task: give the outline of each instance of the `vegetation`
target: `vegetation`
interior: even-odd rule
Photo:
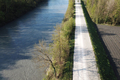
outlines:
[[[82,5],[83,11],[86,19],[87,27],[88,25],[88,30],[90,34],[91,39],[95,54],[96,60],[100,75],[101,80],[117,80],[117,79],[114,72],[113,71],[113,70],[107,57],[107,55],[102,44],[97,32],[95,26],[94,28],[94,24],[91,19],[87,11],[83,2],[82,0]]]
[[[36,55],[36,57],[34,57],[36,61],[40,62],[41,61],[45,62],[46,64],[50,64],[50,66],[47,72],[47,74],[45,78],[43,79],[46,80],[72,80],[72,71],[73,61],[74,45],[74,35],[75,27],[74,10],[74,2],[76,1],[72,0],[69,0],[69,3],[67,11],[65,15],[65,19],[64,17],[62,24],[56,25],[54,33],[52,39],[53,39],[53,43],[50,44],[49,49],[46,47],[45,48],[45,44],[42,40],[39,45],[36,45],[36,49],[38,52]],[[51,56],[53,58],[50,58],[50,54]]]
[[[84,1],[86,5],[86,9],[87,7],[88,12],[90,15],[93,21],[97,23],[102,23],[115,25],[120,24],[120,0],[84,0]]]
[[[0,0],[0,26],[6,23],[7,22],[8,22],[20,16],[30,10],[31,10],[34,6],[35,8],[38,3],[39,2],[43,0]]]

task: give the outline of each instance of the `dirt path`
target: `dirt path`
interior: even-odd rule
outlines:
[[[96,25],[96,26],[98,29],[98,31],[101,37],[101,39],[103,42],[105,48],[110,61],[113,68],[118,79],[119,80],[120,80],[120,27],[111,26],[105,25]]]

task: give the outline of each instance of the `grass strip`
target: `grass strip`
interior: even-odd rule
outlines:
[[[101,80],[117,80],[117,79],[113,70],[110,64],[110,61],[109,61],[106,53],[102,43],[95,27],[94,28],[94,24],[89,15],[87,11],[83,1],[81,0],[81,2],[82,6],[86,21],[88,29],[92,43],[94,51],[97,64],[98,70],[98,71],[100,75]]]

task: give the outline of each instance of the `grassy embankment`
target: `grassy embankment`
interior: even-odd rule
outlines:
[[[117,79],[114,73],[109,61],[106,53],[104,49],[103,44],[102,44],[99,36],[98,36],[96,28],[95,29],[94,24],[91,19],[87,11],[83,1],[82,2],[82,6],[83,10],[86,20],[86,21],[90,35],[92,43],[94,50],[96,60],[97,64],[98,70],[99,71],[101,80],[117,80]]]
[[[2,25],[7,23],[19,17],[29,11],[35,7],[36,7],[39,2],[44,1],[42,0],[0,0],[0,26],[2,26]]]
[[[91,18],[92,18],[93,22],[101,24],[107,24],[116,25],[120,25],[120,0],[84,0],[84,1],[86,5],[86,9],[87,7],[88,13],[89,13]]]
[[[50,67],[48,68],[46,78],[45,76],[44,80],[72,80],[72,75],[73,61],[74,45],[74,35],[75,27],[74,10],[74,2],[76,1],[72,0],[69,0],[69,3],[68,8],[66,12],[65,16],[61,24],[57,25],[56,25],[54,33],[52,39],[53,39],[53,43],[50,44],[49,49],[49,50],[44,46],[45,44],[43,41],[38,44],[41,46],[37,46],[36,44],[36,48],[39,53],[35,58],[37,61],[41,61],[46,62],[43,64],[47,63],[45,64],[50,64]],[[50,54],[52,57],[52,59],[50,59]]]

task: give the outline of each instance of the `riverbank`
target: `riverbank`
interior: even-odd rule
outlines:
[[[52,75],[55,74],[52,68],[51,66],[48,72],[47,73],[49,74],[47,74],[45,79],[43,80],[57,80],[55,79],[60,80],[72,80],[72,75],[73,77],[72,73],[73,65],[73,61],[74,45],[74,38],[75,26],[74,11],[75,7],[74,9],[74,2],[76,1],[72,0],[69,0],[69,3],[68,8],[66,12],[65,17],[63,20],[62,24],[60,26],[56,26],[57,33],[55,33],[55,35],[53,37],[53,45],[52,43],[53,53],[54,55],[52,56],[53,60],[52,58],[56,71],[56,76]],[[57,52],[53,52],[55,51],[57,50]]]
[[[32,10],[38,6],[39,5],[43,3],[41,2],[46,2],[49,0],[33,0],[29,1],[31,0],[23,1],[17,1],[14,0],[10,1],[0,1],[0,27],[1,27],[6,24],[14,20],[15,20],[21,16]]]
[[[72,80],[72,77],[73,75],[72,75],[72,69],[73,69],[73,53],[74,53],[74,31],[75,31],[75,16],[74,16],[74,10],[76,9],[74,8],[74,3],[75,1],[74,0],[69,0],[69,5],[68,5],[68,9],[67,9],[64,19],[63,19],[62,23],[58,25],[56,25],[56,27],[55,27],[55,31],[54,31],[53,37],[52,37],[53,43],[51,43],[49,48],[50,48],[50,51],[48,51],[48,50],[43,48],[44,46],[42,48],[37,47],[37,49],[40,53],[41,51],[45,51],[43,52],[43,56],[38,56],[38,57],[36,57],[37,60],[41,60],[41,57],[43,61],[45,61],[46,64],[48,62],[50,65],[49,69],[47,71],[46,77],[43,80]],[[49,58],[49,54],[51,54],[52,55],[52,59]],[[41,44],[41,43],[43,43],[43,42],[40,42],[40,45],[43,45],[43,44]],[[44,56],[44,60],[43,59],[42,57]],[[48,61],[46,62],[46,61]],[[38,49],[39,48],[39,49]],[[46,52],[47,52],[47,53]]]

